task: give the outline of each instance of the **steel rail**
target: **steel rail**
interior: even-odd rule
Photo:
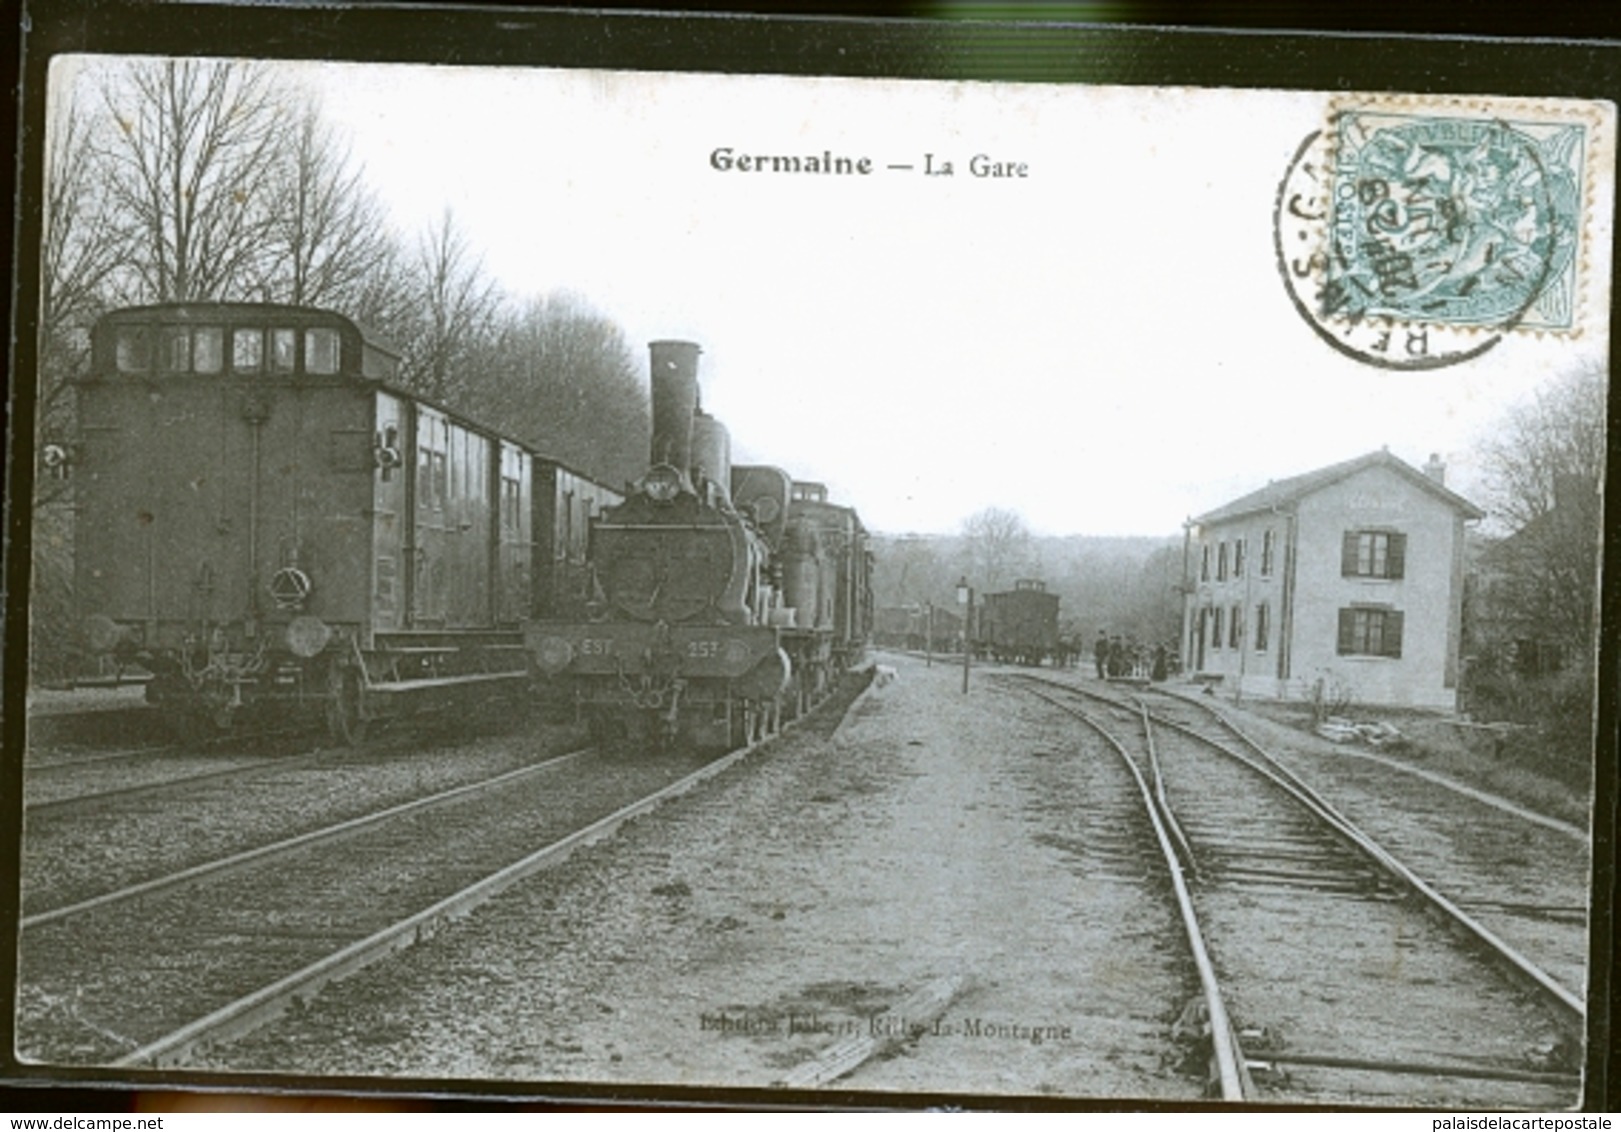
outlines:
[[[1190,842],[1180,825],[1170,804],[1153,737],[1152,728],[1146,707],[1140,704],[1141,718],[1150,766],[1154,780],[1154,789],[1164,817],[1190,872],[1196,876],[1199,872],[1198,863]]]
[[[1428,883],[1361,830],[1215,708],[1178,696],[1177,700],[1203,707],[1262,759],[1264,765],[1176,721],[1154,716],[1159,722],[1225,752],[1245,763],[1290,793],[1365,854],[1530,980],[1585,1025],[1585,1001]]]
[[[42,761],[24,756],[24,773],[28,775],[94,765],[111,761],[133,759],[143,756],[154,756],[183,750],[183,745],[171,743],[145,747],[96,753],[82,756]]]
[[[1345,756],[1373,762],[1432,783],[1442,788],[1471,799],[1491,808],[1582,842],[1591,846],[1591,830],[1515,803],[1507,799],[1473,787],[1438,773],[1371,752],[1340,748]],[[1246,742],[1254,745],[1215,705],[1203,699],[1162,686],[1151,689],[1168,697],[1200,708],[1214,715]]]
[[[115,1068],[174,1066],[198,1047],[239,1037],[276,1018],[294,999],[307,999],[324,987],[400,950],[432,937],[439,929],[531,875],[564,860],[576,850],[610,837],[622,824],[709,780],[811,717],[810,711],[768,735],[737,749],[682,778],[538,850],[418,912],[380,930],[134,1050],[112,1063]]]
[[[1584,1000],[1422,878],[1355,825],[1313,789],[1239,728],[1226,714],[1198,699],[1167,690],[1157,689],[1178,702],[1204,710],[1254,752],[1255,759],[1171,719],[1150,713],[1150,719],[1206,744],[1251,767],[1290,794],[1349,843],[1474,938],[1553,999],[1579,1023],[1585,1025],[1586,1013]],[[1083,688],[1027,674],[1017,674],[1027,679],[1119,706],[1120,701]]]
[[[1178,856],[1161,814],[1159,801],[1126,749],[1104,725],[1083,711],[1034,688],[1024,687],[1024,691],[1079,719],[1094,730],[1117,753],[1135,781],[1165,860],[1206,1004],[1213,1053],[1223,1100],[1241,1102],[1254,1097],[1254,1087],[1249,1078],[1243,1055],[1227,1011]]]
[[[419,810],[444,804],[459,797],[514,781],[576,759],[589,752],[589,748],[583,748],[538,763],[514,769],[495,776],[404,803],[191,867],[73,903],[23,917],[19,922],[20,930],[37,927],[194,880],[227,872],[254,862],[349,834],[372,825]]]
[[[323,749],[304,755],[285,759],[271,758],[201,773],[98,792],[24,803],[24,815],[30,817],[66,810],[76,806],[88,806],[118,798],[133,798],[190,785],[241,775],[268,768],[295,767],[316,759],[328,752]]]

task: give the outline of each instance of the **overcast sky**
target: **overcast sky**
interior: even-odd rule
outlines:
[[[1437,451],[1451,467],[1448,483],[1467,494],[1478,485],[1471,451],[1507,409],[1548,378],[1607,356],[1602,317],[1581,337],[1515,335],[1472,363],[1421,373],[1383,371],[1331,351],[1289,303],[1274,257],[1272,223],[1277,186],[1302,139],[1325,122],[1326,96],[1285,92],[1172,90],[313,64],[287,65],[315,91],[403,233],[413,237],[450,208],[490,273],[517,296],[573,289],[624,326],[644,366],[647,339],[675,336],[699,341],[704,405],[730,427],[738,459],[780,464],[799,478],[823,480],[877,531],[953,532],[975,509],[1014,507],[1039,534],[1173,534],[1183,520],[1267,482],[1384,446],[1416,465]],[[876,170],[866,177],[720,172],[711,162],[718,146],[744,154],[867,156]],[[1025,178],[974,178],[967,166],[976,153],[1027,166]],[[1606,300],[1608,229],[1588,242],[1590,278]],[[924,176],[925,154],[955,175]]]

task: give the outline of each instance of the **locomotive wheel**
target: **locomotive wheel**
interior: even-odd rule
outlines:
[[[364,742],[370,725],[365,713],[364,692],[359,673],[351,666],[334,664],[329,671],[329,685],[327,707],[327,724],[333,739],[342,744],[354,746]]]

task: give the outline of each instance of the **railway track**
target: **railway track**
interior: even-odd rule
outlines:
[[[1141,793],[1156,816],[1190,946],[1201,968],[1202,999],[1184,1014],[1208,1024],[1214,1079],[1225,1099],[1408,1104],[1482,1103],[1519,1107],[1567,1107],[1580,1099],[1581,1002],[1444,901],[1428,885],[1311,794],[1251,752],[1238,753],[1192,727],[1179,727],[1136,703],[1037,678],[1017,677],[1005,681],[1087,723],[1142,775]]]
[[[512,785],[532,775],[544,773],[573,762],[591,752],[582,749],[469,783],[320,827],[250,849],[235,852],[82,899],[25,915],[20,922],[22,930],[36,928],[181,885],[207,880],[217,883],[226,873],[272,863],[275,858],[287,857],[320,844],[352,836],[379,824],[439,808],[446,808],[468,796]]]
[[[719,758],[666,755],[654,760],[627,752],[599,752],[596,760],[559,759],[428,798],[330,830],[317,831],[70,907],[30,916],[20,948],[18,1047],[22,1058],[56,1064],[172,1065],[182,1063],[198,1048],[242,1035],[312,994],[321,986],[424,938],[509,886],[722,770],[755,748],[745,747]]]
[[[69,812],[101,809],[134,799],[181,791],[201,785],[245,777],[270,768],[289,768],[344,754],[323,746],[300,755],[269,755],[199,754],[196,747],[174,745],[86,755],[25,767],[24,815],[30,820]],[[79,780],[87,774],[94,779],[88,786]]]
[[[1421,876],[1431,878],[1453,906],[1528,957],[1577,1002],[1585,998],[1588,954],[1587,867],[1591,847],[1583,830],[1430,774],[1351,751],[1317,758],[1264,748],[1217,705],[1167,691],[1153,697],[1155,714],[1317,782],[1328,784],[1342,813]],[[1390,805],[1392,775],[1400,784],[1400,811]]]

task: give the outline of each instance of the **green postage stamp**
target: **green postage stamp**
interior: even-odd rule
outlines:
[[[1593,104],[1556,100],[1358,95],[1332,99],[1325,128],[1304,141],[1280,189],[1277,212],[1280,265],[1298,310],[1330,344],[1355,359],[1387,368],[1429,369],[1475,358],[1510,332],[1582,336],[1587,321],[1605,316],[1587,300],[1593,248],[1607,240],[1608,188],[1599,175],[1613,160],[1612,117]]]

